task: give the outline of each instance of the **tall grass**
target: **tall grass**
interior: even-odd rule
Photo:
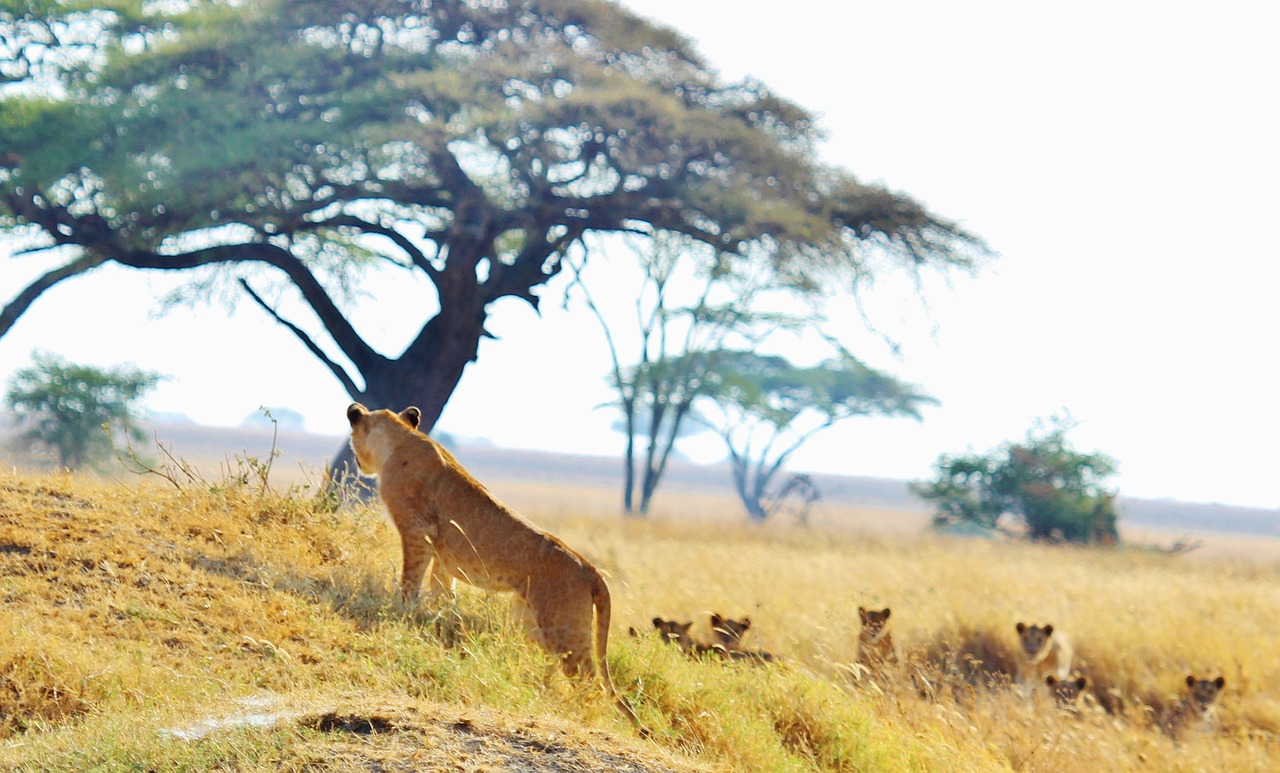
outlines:
[[[625,520],[574,509],[593,495],[571,489],[519,503],[531,519],[556,533],[609,572],[614,602],[610,659],[615,681],[655,735],[641,743],[595,688],[566,681],[512,628],[505,599],[464,588],[455,606],[403,608],[394,600],[399,551],[395,532],[375,508],[340,508],[299,488],[281,494],[247,480],[234,484],[103,483],[75,477],[2,475],[0,487],[0,764],[18,768],[368,768],[369,758],[405,743],[420,759],[430,751],[421,707],[469,707],[555,726],[587,747],[608,744],[672,769],[805,770],[1269,770],[1280,748],[1280,701],[1272,688],[1280,674],[1274,631],[1280,619],[1280,570],[1269,564],[1242,565],[1134,550],[1100,551],[859,533],[721,521]],[[1086,709],[1079,717],[1059,712],[1043,697],[1028,703],[1009,687],[1017,621],[1052,623],[1073,638],[1079,671],[1092,680]],[[697,620],[704,636],[709,612],[753,618],[749,641],[784,658],[774,666],[694,660],[650,636],[628,637],[628,625],[644,631],[653,615]],[[1151,717],[1176,700],[1186,673],[1227,677],[1219,726],[1173,742]],[[876,675],[850,668],[857,654],[858,606],[892,606],[895,636],[905,656],[902,666]],[[317,733],[325,710],[386,714],[408,730],[356,751]],[[195,743],[161,731],[241,711],[236,700],[266,695],[292,719],[271,729],[231,726]]]

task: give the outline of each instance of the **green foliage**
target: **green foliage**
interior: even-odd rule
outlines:
[[[15,416],[22,430],[21,441],[33,450],[52,452],[61,468],[74,469],[98,465],[112,455],[111,429],[119,429],[135,440],[142,439],[139,431],[131,426],[136,417],[136,403],[162,379],[160,375],[129,367],[106,369],[68,363],[60,357],[46,353],[35,353],[31,367],[16,372],[10,380],[5,396],[5,405]]]
[[[1024,526],[1028,538],[1035,540],[1062,540],[1079,543],[1102,542],[1110,544],[1117,540],[1115,494],[1104,487],[1105,479],[1115,472],[1115,461],[1099,453],[1084,454],[1073,449],[1065,436],[1070,427],[1067,421],[1058,417],[1045,429],[1033,428],[1023,442],[1008,443],[987,454],[944,455],[936,462],[936,480],[911,485],[914,493],[935,504],[935,524],[969,523],[992,529],[1002,528],[1001,517],[1012,516]]]
[[[782,356],[730,350],[718,351],[706,393],[718,409],[718,430],[728,446],[736,490],[750,517],[763,520],[768,514],[762,502],[771,481],[789,457],[812,436],[842,420],[857,416],[909,417],[920,419],[920,407],[937,402],[917,387],[871,368],[843,349],[835,357],[811,367],[795,366]]]

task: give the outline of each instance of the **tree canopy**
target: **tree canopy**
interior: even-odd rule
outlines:
[[[920,407],[938,402],[918,388],[866,365],[842,349],[836,357],[811,367],[797,366],[778,355],[763,355],[749,351],[718,351],[707,387],[707,398],[717,405],[716,417],[709,421],[727,444],[735,488],[750,517],[758,520],[767,517],[768,509],[764,503],[772,479],[796,450],[817,433],[845,419],[857,416],[908,417],[920,419]]]
[[[51,287],[106,263],[189,275],[192,297],[206,297],[211,284],[248,298],[296,335],[356,400],[379,406],[419,405],[424,430],[433,426],[468,363],[476,359],[490,305],[511,297],[538,306],[538,292],[589,233],[670,231],[727,252],[766,251],[783,280],[800,291],[856,282],[884,258],[912,270],[969,266],[986,251],[981,241],[902,194],[860,183],[850,172],[821,163],[814,148],[821,135],[812,114],[752,80],[725,83],[682,35],[604,0],[372,0],[299,0],[148,2],[141,0],[0,2],[0,238],[14,241],[37,277],[0,308],[0,337]],[[393,313],[416,329],[399,355],[375,350],[348,319],[352,296],[370,270],[397,271],[429,280],[436,296]],[[275,300],[301,297],[314,320],[286,319]]]
[[[8,383],[4,398],[6,408],[13,413],[20,431],[19,442],[30,451],[53,454],[59,466],[73,470],[102,463],[112,454],[111,431],[122,431],[134,442],[143,438],[135,426],[138,400],[155,387],[163,377],[131,366],[122,366],[108,369],[70,363],[53,354],[35,353],[33,365],[15,373]]]
[[[1118,537],[1115,492],[1106,489],[1106,480],[1117,470],[1114,460],[1103,454],[1077,452],[1066,436],[1071,424],[1059,416],[1047,426],[1032,429],[1022,442],[1010,442],[986,454],[943,455],[937,462],[935,480],[911,485],[913,492],[935,505],[935,524],[971,523],[987,529],[1003,529],[1002,519],[1009,516],[1032,540],[1064,540],[1069,542],[1114,544]]]

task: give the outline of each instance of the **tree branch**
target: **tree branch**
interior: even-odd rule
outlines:
[[[336,215],[336,216],[312,223],[307,224],[319,227],[351,227],[367,233],[373,233],[386,237],[407,254],[414,266],[422,270],[434,281],[440,272],[430,262],[424,253],[406,237],[394,228],[384,226],[350,215]]]
[[[267,243],[256,242],[247,244],[216,246],[174,255],[164,255],[137,250],[115,258],[117,262],[135,268],[165,270],[181,270],[222,263],[261,262],[283,271],[302,294],[334,341],[359,372],[365,374],[385,359],[363,340],[313,274],[300,260],[283,248]]]
[[[297,336],[313,355],[326,365],[347,391],[353,399],[360,399],[365,394],[344,369],[330,358],[307,334],[294,324],[284,319],[255,292],[244,278],[239,278],[239,283],[252,300],[257,304],[278,323],[287,328]]]
[[[0,311],[0,337],[4,336],[37,298],[44,292],[65,279],[84,273],[106,262],[107,259],[89,253],[57,269],[52,270],[34,281],[23,290]]]

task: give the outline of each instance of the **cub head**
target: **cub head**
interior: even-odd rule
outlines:
[[[862,637],[876,642],[886,633],[891,611],[890,607],[882,610],[869,610],[859,606],[859,614],[862,627]]]
[[[1045,681],[1056,703],[1060,708],[1069,709],[1078,708],[1085,689],[1088,685],[1088,679],[1082,675],[1074,680],[1067,679],[1061,681],[1053,675],[1048,675]]]
[[[1192,707],[1200,714],[1207,714],[1217,701],[1225,684],[1225,679],[1220,676],[1213,680],[1199,679],[1193,675],[1187,675],[1186,682],[1188,688],[1187,705]]]
[[[741,646],[743,636],[751,626],[751,621],[749,617],[738,620],[726,618],[714,612],[711,616],[711,626],[716,643],[728,649],[735,649]]]
[[[1038,659],[1047,653],[1054,628],[1050,625],[1041,626],[1035,625],[1028,626],[1019,621],[1016,628],[1023,653],[1028,659]]]
[[[690,649],[693,645],[693,641],[689,631],[693,624],[692,621],[683,623],[658,617],[652,618],[652,624],[664,641],[677,645],[682,649]]]
[[[408,407],[398,414],[386,409],[371,411],[357,401],[347,408],[347,417],[352,428],[351,445],[361,473],[372,476],[378,473],[390,448],[389,443],[397,428],[401,431],[415,431],[420,423],[421,413],[417,407]]]

